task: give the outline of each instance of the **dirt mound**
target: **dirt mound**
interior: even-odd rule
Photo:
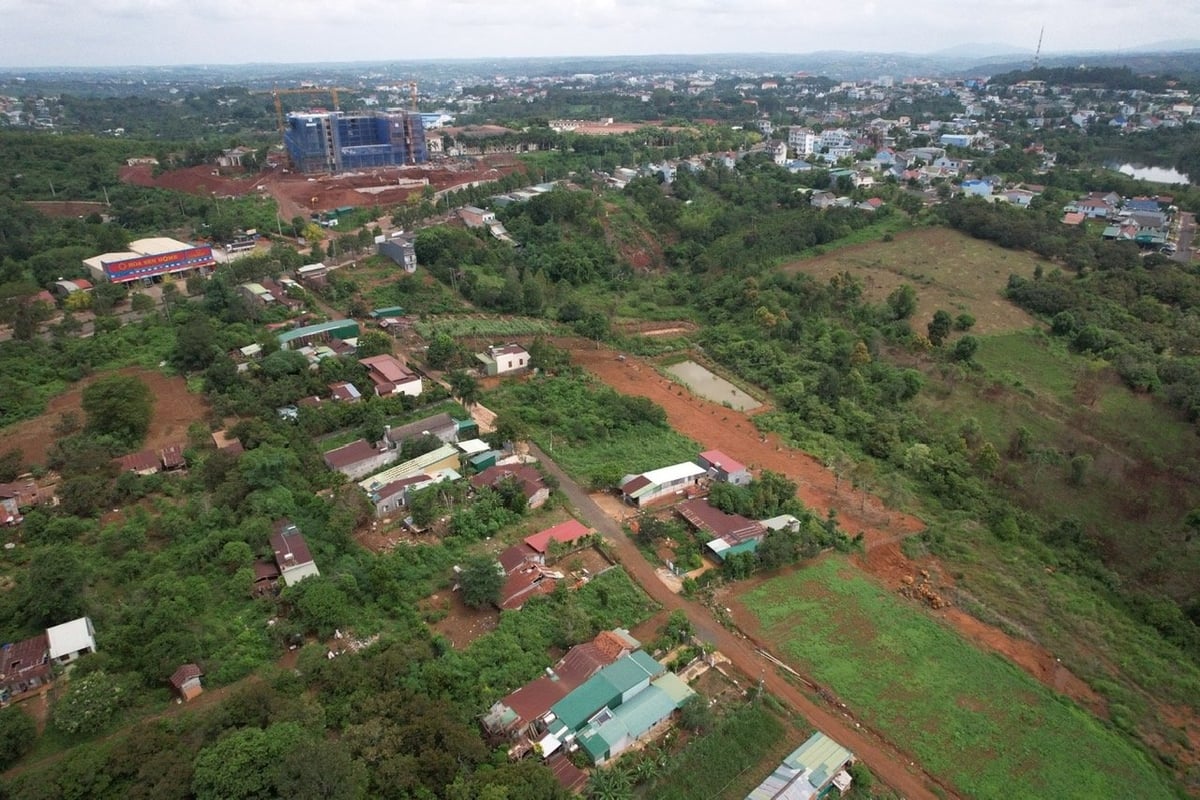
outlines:
[[[137,367],[119,369],[120,374],[137,376],[148,386],[154,399],[153,417],[144,447],[148,449],[186,442],[188,426],[193,422],[203,419],[208,407],[201,395],[190,393],[182,377],[168,377],[156,371]],[[0,431],[0,452],[15,448],[20,449],[26,464],[45,464],[47,450],[60,436],[52,430],[64,413],[75,413],[81,423],[85,420],[81,405],[83,389],[103,375],[93,375],[73,385],[65,392],[51,399],[45,412],[39,417],[11,425]]]

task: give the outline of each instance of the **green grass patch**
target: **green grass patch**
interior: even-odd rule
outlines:
[[[788,737],[789,730],[777,715],[759,701],[739,707],[722,719],[715,729],[703,737],[690,742],[685,749],[671,759],[666,770],[645,793],[647,800],[693,800],[697,798],[741,798],[762,780],[792,750],[800,743]]]
[[[578,375],[503,384],[484,398],[485,405],[517,423],[572,476],[587,485],[610,488],[624,476],[694,459],[700,448],[696,443],[674,431],[667,423],[664,409],[643,398],[623,396],[595,380]]]
[[[545,335],[560,335],[565,333],[565,329],[557,323],[551,321],[532,318],[517,317],[454,316],[443,315],[429,318],[415,324],[414,328],[423,337],[427,339],[438,333],[444,333],[456,338],[467,338],[471,337],[492,338]]]
[[[834,691],[864,719],[917,758],[928,770],[953,782],[966,795],[982,798],[1009,798],[1022,787],[1039,796],[1084,798],[1128,796],[1133,786],[1140,798],[1173,797],[1167,783],[1138,750],[1089,714],[1051,692],[1001,657],[980,651],[946,627],[849,569],[842,560],[828,559],[813,567],[771,580],[746,594],[742,601],[758,617],[768,640],[777,642],[785,657]]]

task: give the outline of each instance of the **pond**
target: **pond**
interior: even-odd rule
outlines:
[[[698,395],[716,403],[727,404],[735,410],[746,411],[759,407],[761,403],[729,382],[716,375],[703,366],[692,361],[685,361],[665,368],[667,372],[679,379],[682,383]]]
[[[1157,166],[1148,166],[1130,163],[1118,163],[1114,162],[1108,167],[1136,179],[1165,184],[1190,184],[1189,176],[1172,168]]]

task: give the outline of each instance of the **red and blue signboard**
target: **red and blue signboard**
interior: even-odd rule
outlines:
[[[123,282],[152,277],[168,273],[210,266],[214,264],[211,247],[206,245],[178,251],[123,260],[104,264],[104,271],[111,282]]]

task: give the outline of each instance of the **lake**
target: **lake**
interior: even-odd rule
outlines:
[[[1150,182],[1166,184],[1187,184],[1191,183],[1189,176],[1172,168],[1153,166],[1147,166],[1129,163],[1112,163],[1109,167],[1133,178]]]

